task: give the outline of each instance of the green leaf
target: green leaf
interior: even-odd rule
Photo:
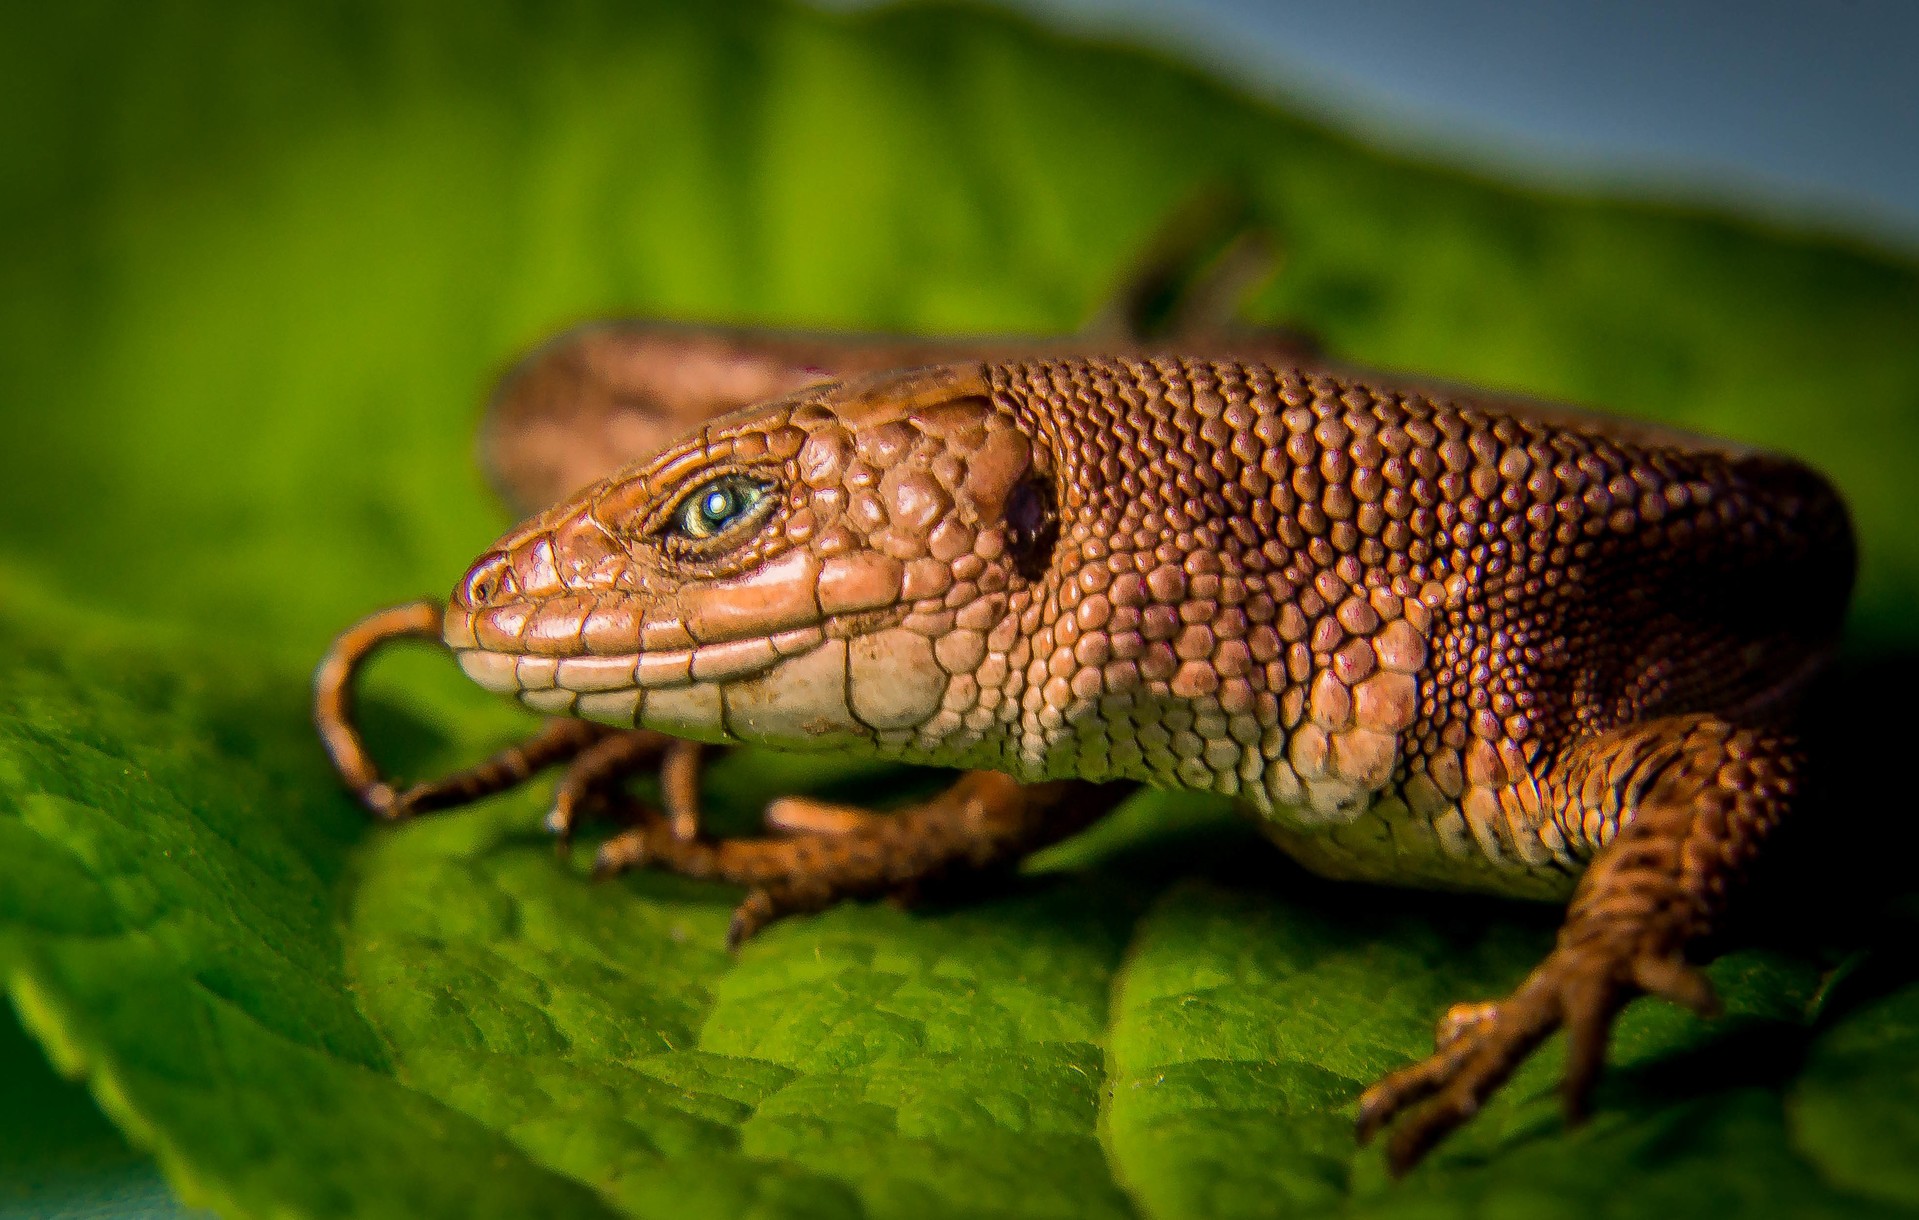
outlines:
[[[397,1080],[392,1052],[358,1007],[344,961],[336,892],[360,826],[325,792],[296,717],[259,715],[263,708],[298,709],[303,686],[147,633],[141,644],[167,644],[176,669],[82,621],[71,623],[54,646],[16,627],[8,631],[0,698],[0,837],[7,841],[7,884],[0,886],[0,965],[20,1017],[68,1073],[84,1074],[103,1108],[135,1141],[152,1147],[185,1197],[243,1215],[285,1208],[311,1213],[520,1215],[556,1207],[586,1215],[602,1209],[588,1190],[526,1161],[505,1138]],[[487,1167],[483,1185],[469,1167]]]
[[[1831,1180],[1853,1191],[1910,1208],[1919,1205],[1919,1169],[1910,1152],[1919,1144],[1919,1122],[1910,1103],[1919,1075],[1919,986],[1907,985],[1839,1021],[1816,1045],[1790,1091],[1796,1141]]]
[[[1211,1216],[1286,1214],[1871,1214],[1913,1205],[1919,1132],[1902,1116],[1919,1059],[1919,974],[1859,879],[1900,885],[1913,831],[1875,809],[1915,730],[1907,703],[1919,578],[1910,460],[1919,421],[1919,275],[1911,260],[1699,213],[1527,192],[1375,154],[1144,54],[1068,43],[981,11],[912,10],[848,19],[780,5],[413,3],[26,8],[0,20],[0,403],[0,981],[28,1033],[188,1200],[230,1215]],[[1283,273],[1252,310],[1311,327],[1342,357],[1670,419],[1805,454],[1832,472],[1854,504],[1865,556],[1852,648],[1864,658],[1834,703],[1842,753],[1816,859],[1840,884],[1785,889],[1756,942],[1714,966],[1730,1016],[1708,1024],[1653,1002],[1627,1013],[1592,1125],[1568,1133],[1554,1109],[1551,1047],[1422,1170],[1398,1184],[1350,1140],[1351,1100],[1370,1078],[1421,1053],[1443,1008],[1510,988],[1551,941],[1552,911],[1313,882],[1211,802],[1155,796],[1052,853],[1011,889],[911,911],[856,905],[775,926],[733,961],[721,949],[731,891],[652,876],[593,886],[540,835],[538,791],[396,829],[371,827],[336,789],[307,727],[307,673],[330,635],[374,606],[441,590],[505,523],[469,462],[476,404],[511,353],[578,318],[611,313],[928,330],[1067,330],[1089,314],[1163,215],[1205,184],[1240,182],[1286,248]],[[522,732],[526,722],[423,654],[383,661],[369,677],[368,731],[403,774],[441,770]],[[58,1159],[115,1173],[127,1154],[40,1085],[0,1095],[0,1179]],[[918,781],[740,754],[711,775],[715,821],[744,828],[769,795],[854,780],[884,798]]]
[[[10,1011],[0,1015],[0,1077],[7,1082],[4,1106],[0,1106],[0,1214],[59,1212],[60,1207],[90,1206],[103,1215],[112,1204],[145,1205],[152,1211],[166,1206],[169,1195],[155,1170],[100,1113],[86,1090],[60,1078],[47,1062],[41,1048],[17,1025]]]

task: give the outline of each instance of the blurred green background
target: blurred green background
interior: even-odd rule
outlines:
[[[0,974],[23,1027],[0,1030],[0,1208],[166,1207],[145,1156],[191,1201],[233,1215],[1254,1215],[1287,1212],[1870,1213],[1919,1205],[1908,1088],[1919,1075],[1919,1007],[1900,896],[1911,834],[1898,815],[1919,594],[1912,446],[1919,429],[1919,269],[1910,256],[1699,211],[1519,189],[1368,148],[1147,53],[1070,41],[985,10],[933,8],[837,16],[782,4],[412,3],[58,8],[0,16],[0,900]],[[589,889],[539,842],[534,793],[396,832],[369,829],[334,788],[305,728],[305,674],[333,632],[374,606],[443,589],[505,522],[471,464],[471,428],[488,385],[514,353],[573,321],[607,314],[944,332],[1068,331],[1090,314],[1164,215],[1205,184],[1244,188],[1285,258],[1248,315],[1307,326],[1342,358],[1668,419],[1799,453],[1833,474],[1854,507],[1865,549],[1847,671],[1829,698],[1843,781],[1825,806],[1837,833],[1794,850],[1826,871],[1715,973],[1734,1015],[1712,1028],[1646,1004],[1628,1016],[1598,1122],[1568,1136],[1553,1115],[1548,1055],[1422,1174],[1394,1189],[1346,1134],[1353,1091],[1422,1048],[1443,1005],[1509,985],[1550,939],[1550,912],[1317,886],[1202,803],[1150,802],[1015,896],[923,915],[860,906],[778,927],[733,964],[718,950],[729,894],[653,878]],[[408,771],[444,767],[524,727],[427,658],[400,658],[373,674],[369,725]],[[833,777],[747,758],[714,776],[717,813],[740,821],[781,786]]]

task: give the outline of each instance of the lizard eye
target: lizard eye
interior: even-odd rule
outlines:
[[[692,541],[706,541],[727,533],[763,515],[762,509],[771,503],[768,485],[743,475],[729,473],[707,481],[694,488],[681,502],[671,516],[671,530]]]

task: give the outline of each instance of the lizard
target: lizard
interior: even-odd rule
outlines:
[[[1584,1115],[1615,1014],[1641,992],[1711,1012],[1715,995],[1697,964],[1756,854],[1799,799],[1802,750],[1789,729],[1795,702],[1830,651],[1849,596],[1855,549],[1843,501],[1817,473],[1791,459],[1646,424],[1430,387],[1272,356],[1138,351],[1128,354],[993,351],[919,369],[826,377],[717,420],[532,515],[471,566],[444,607],[413,608],[409,629],[438,634],[478,683],[626,742],[648,733],[972,768],[946,794],[891,816],[789,797],[767,812],[783,839],[706,840],[672,818],[643,817],[602,846],[596,872],[648,866],[744,884],[734,943],[781,914],[909,888],[940,873],[1010,863],[1095,821],[1142,783],[1234,796],[1282,851],[1329,877],[1567,902],[1557,945],[1509,997],[1453,1007],[1440,1020],[1431,1057],[1385,1076],[1357,1102],[1361,1138],[1389,1129],[1388,1164],[1401,1173],[1464,1122],[1556,1028],[1570,1035],[1563,1094],[1569,1117]]]
[[[1801,753],[1785,727],[1792,703],[1831,646],[1849,594],[1854,548],[1842,501],[1817,474],[1790,460],[1639,425],[1447,397],[1280,365],[1165,357],[959,363],[830,383],[723,419],[537,515],[491,547],[455,588],[440,629],[470,676],[539,710],[710,741],[838,751],[975,769],[946,794],[894,818],[786,801],[787,840],[689,840],[647,821],[607,841],[600,871],[647,865],[747,884],[735,938],[780,914],[1020,856],[1079,829],[1142,783],[1222,792],[1239,799],[1280,847],[1311,870],[1334,877],[1568,901],[1558,945],[1510,997],[1449,1012],[1433,1056],[1374,1085],[1358,1103],[1362,1135],[1399,1118],[1388,1151],[1402,1170],[1462,1122],[1555,1027],[1568,1029],[1567,1107],[1583,1112],[1616,1011],[1639,991],[1711,1011],[1712,987],[1687,954],[1720,926],[1731,890],[1795,798]]]

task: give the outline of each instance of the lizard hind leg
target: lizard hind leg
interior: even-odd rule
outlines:
[[[930,800],[884,816],[841,809],[829,829],[780,838],[715,840],[677,837],[664,818],[647,817],[601,846],[594,873],[601,877],[644,866],[695,878],[724,881],[748,887],[729,928],[729,945],[735,947],[771,922],[787,914],[824,909],[844,899],[896,894],[948,873],[1014,863],[1042,847],[1066,838],[1105,814],[1130,792],[1130,785],[1065,780],[1026,785],[998,772],[975,770]]]
[[[1591,738],[1574,747],[1548,774],[1548,798],[1566,829],[1579,828],[1593,812],[1607,831],[1573,897],[1554,948],[1509,997],[1487,1005],[1457,1006],[1441,1024],[1439,1044],[1429,1058],[1389,1075],[1361,1094],[1357,1129],[1363,1141],[1392,1125],[1387,1161],[1395,1174],[1407,1171],[1441,1139],[1470,1118],[1538,1045],[1559,1028],[1569,1035],[1562,1094],[1569,1122],[1583,1121],[1614,1018],[1636,994],[1655,994],[1709,1016],[1718,1008],[1710,981],[1687,957],[1720,923],[1727,896],[1760,845],[1789,808],[1798,768],[1798,747],[1785,737],[1733,725],[1708,715],[1663,718]]]

